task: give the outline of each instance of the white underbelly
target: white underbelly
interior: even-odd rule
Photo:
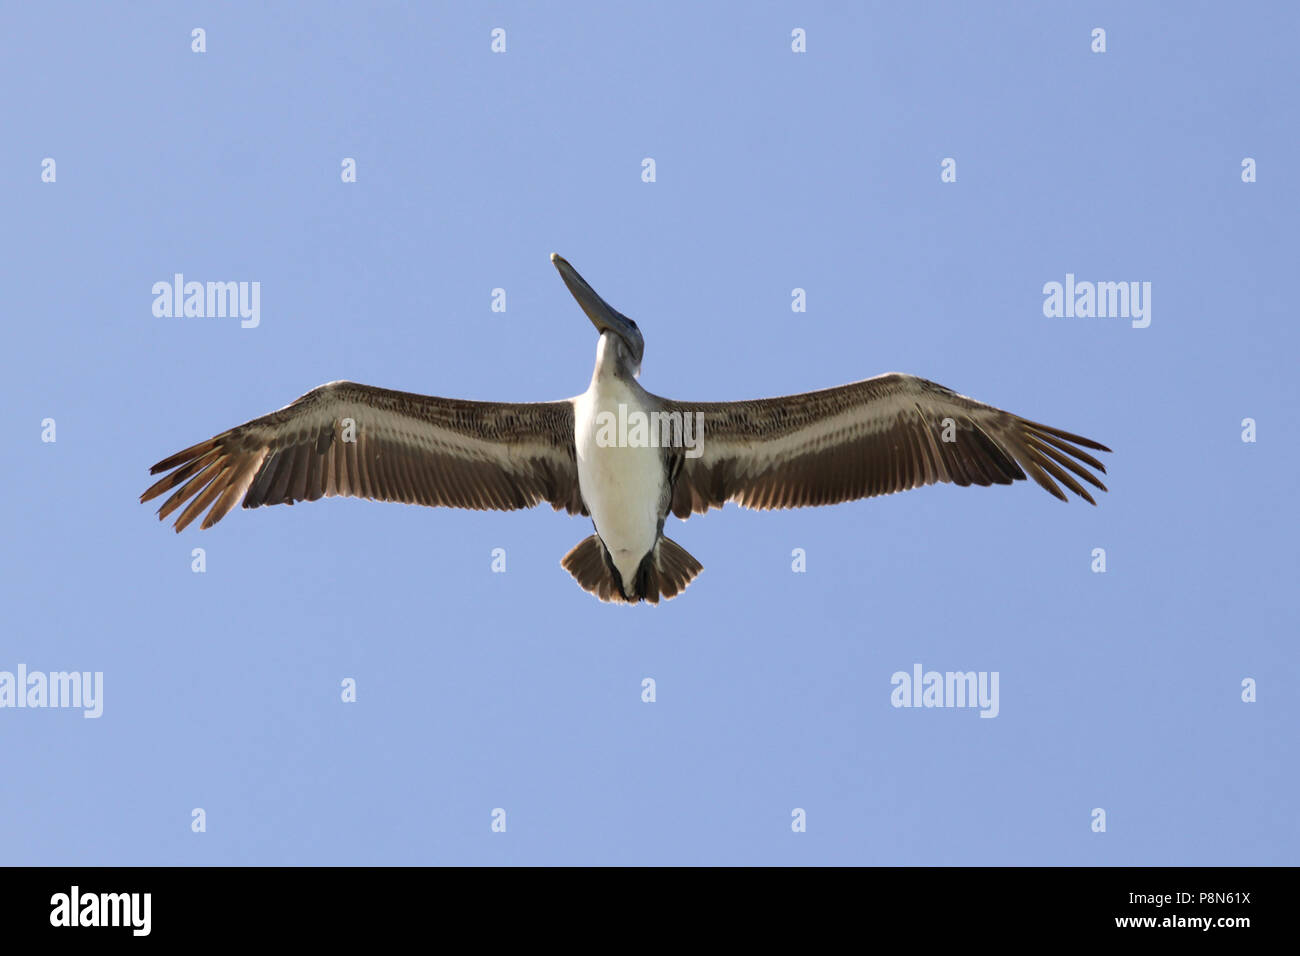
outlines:
[[[599,382],[578,400],[575,410],[575,440],[580,490],[598,532],[624,580],[630,582],[644,556],[655,545],[659,524],[659,510],[665,477],[661,448],[619,442],[636,436],[633,427],[620,434],[620,403],[625,423],[635,423],[634,413],[647,416],[649,411],[639,394],[616,379]]]

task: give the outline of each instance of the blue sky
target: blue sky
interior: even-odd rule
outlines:
[[[1298,13],[1284,5],[974,4],[311,4],[11,5],[0,39],[6,343],[1,670],[103,672],[103,716],[58,709],[0,709],[0,864],[1296,864],[1297,731],[1295,268]],[[600,605],[558,566],[591,525],[543,509],[506,514],[446,511],[345,500],[233,513],[212,531],[175,534],[138,501],[153,462],[336,378],[463,398],[534,401],[580,394],[589,380],[596,336],[546,259],[558,250],[647,335],[643,385],[676,399],[727,400],[812,390],[898,369],[1110,445],[1108,495],[1063,505],[1027,482],[995,489],[932,488],[824,509],[759,514],[731,507],[666,529],[706,566],[684,596],[654,609]],[[151,286],[174,275],[261,283],[261,321],[154,317]],[[1000,712],[891,707],[891,674],[924,669],[999,673]],[[1043,315],[1044,283],[1078,280],[1151,282],[1151,323]],[[491,573],[492,549],[506,549],[507,573]],[[356,159],[357,183],[340,182],[344,157]],[[191,572],[192,548],[206,548],[206,573]],[[192,28],[206,29],[206,53],[191,52]],[[791,52],[792,29],[806,30],[807,53]],[[490,311],[492,289],[506,289],[507,311]]]

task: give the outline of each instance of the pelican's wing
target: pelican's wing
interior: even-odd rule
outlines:
[[[531,404],[486,403],[425,396],[345,382],[335,382],[318,387],[282,409],[229,430],[153,465],[150,473],[170,472],[141,495],[142,503],[180,486],[159,508],[161,520],[191,499],[174,523],[178,532],[211,505],[200,527],[209,528],[230,511],[241,497],[245,508],[342,495],[433,506],[507,510],[526,508],[545,501],[570,513],[586,513],[579,490],[575,458],[572,401]]]
[[[1089,503],[1096,503],[1077,478],[1103,491],[1105,487],[1089,468],[1105,473],[1104,465],[1081,448],[1110,451],[1095,441],[1021,418],[914,376],[893,373],[835,388],[792,396],[728,403],[688,403],[663,400],[667,412],[702,413],[702,455],[693,459],[683,455],[673,491],[672,510],[680,518],[734,501],[750,509],[776,509],[830,504],[906,490],[938,482],[971,485],[1009,484],[1028,475],[1055,497],[1067,499],[1056,480]]]

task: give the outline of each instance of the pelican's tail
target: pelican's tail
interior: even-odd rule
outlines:
[[[633,604],[644,601],[655,605],[661,599],[670,599],[682,591],[703,569],[701,564],[683,548],[671,539],[661,536],[654,547],[641,562],[631,588],[624,585],[599,536],[594,534],[577,544],[562,560],[562,566],[571,573],[580,586],[603,601]]]

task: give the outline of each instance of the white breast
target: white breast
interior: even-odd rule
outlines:
[[[586,393],[577,400],[575,411],[575,441],[580,488],[597,530],[625,582],[630,582],[643,558],[656,542],[659,522],[659,509],[666,479],[661,448],[619,444],[620,405],[624,422],[634,422],[633,413],[647,416],[650,411],[643,389],[612,376],[598,376]]]

